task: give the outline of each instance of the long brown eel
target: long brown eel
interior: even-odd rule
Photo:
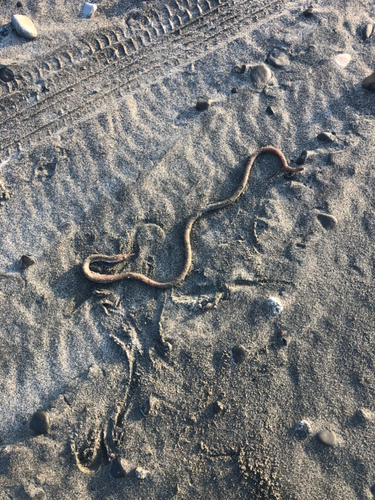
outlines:
[[[109,256],[100,254],[94,254],[87,257],[83,264],[83,274],[90,280],[97,283],[109,283],[125,279],[134,279],[142,282],[150,286],[164,289],[173,287],[180,284],[185,278],[188,273],[192,263],[192,251],[191,247],[190,236],[193,224],[204,214],[224,208],[235,203],[245,191],[247,187],[250,172],[255,160],[260,154],[268,152],[274,153],[278,156],[285,171],[292,173],[303,171],[304,167],[293,168],[289,167],[285,158],[280,150],[271,146],[260,148],[260,149],[252,155],[246,165],[240,185],[230,197],[224,200],[209,205],[201,209],[189,218],[186,224],[184,234],[185,256],[185,263],[181,272],[174,280],[162,283],[151,279],[142,274],[131,272],[124,272],[117,274],[102,274],[94,272],[90,268],[91,263],[96,262],[102,262],[111,264],[115,264],[123,261],[134,254],[121,254]]]

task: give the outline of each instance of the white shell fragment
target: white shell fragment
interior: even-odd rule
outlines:
[[[268,306],[272,309],[272,313],[275,315],[282,313],[283,307],[277,298],[270,297],[267,302]]]
[[[342,69],[346,67],[349,63],[351,60],[351,56],[348,54],[339,54],[334,57],[334,61],[338,67],[342,68]]]
[[[30,39],[35,39],[38,33],[32,21],[27,16],[21,15],[12,15],[12,24],[15,29],[19,35],[25,38]]]
[[[84,2],[82,10],[82,17],[85,18],[92,18],[97,9],[97,5],[92,3]]]

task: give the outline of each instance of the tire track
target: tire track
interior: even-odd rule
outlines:
[[[192,58],[196,58],[210,46],[231,36],[231,30],[236,33],[239,24],[248,22],[249,17],[270,14],[279,9],[285,1],[268,0],[266,7],[263,2],[226,2],[224,12],[217,6],[211,7],[206,0],[206,12],[182,25],[166,36],[155,37],[153,42],[141,32],[137,37],[114,42],[114,36],[110,37],[102,35],[103,44],[98,43],[89,60],[85,58],[82,63],[76,65],[70,82],[66,74],[69,69],[69,62],[66,63],[65,70],[60,70],[56,77],[60,82],[66,75],[67,86],[58,87],[44,98],[30,105],[30,98],[39,99],[35,89],[29,89],[29,101],[23,91],[18,91],[16,95],[18,102],[26,102],[27,106],[3,121],[0,128],[0,150],[4,150],[36,133],[50,129],[51,133],[65,126],[81,116],[98,108],[103,99],[112,98],[117,99],[121,97],[121,90],[128,91],[149,81],[150,77],[154,80],[166,74],[169,69],[188,62]],[[0,111],[5,101],[0,100]],[[90,87],[92,81],[98,90]],[[81,78],[73,80],[80,74]]]

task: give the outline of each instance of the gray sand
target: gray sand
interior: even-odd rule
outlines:
[[[361,30],[375,19],[375,3],[365,0],[313,2],[313,16],[302,15],[310,3],[280,1],[198,2],[152,3],[101,0],[93,19],[81,19],[79,1],[24,0],[22,9],[7,0],[1,6],[0,66],[10,67],[16,80],[0,83],[0,244],[0,499],[212,499],[371,500],[375,477],[375,343],[374,339],[375,207],[375,95],[360,87],[363,79],[375,70],[375,34],[364,42]],[[182,286],[160,291],[133,280],[101,286],[84,279],[81,262],[92,253],[135,253],[125,267],[165,282],[179,275],[184,262],[183,231],[186,220],[198,208],[229,196],[237,188],[248,156],[266,144],[280,148],[292,166],[303,150],[310,152],[303,172],[291,176],[282,171],[278,158],[268,153],[257,160],[246,192],[236,205],[199,219],[192,231],[193,265]],[[38,39],[27,42],[8,28],[13,13],[30,15],[38,31]],[[49,412],[49,433],[37,436],[29,424],[37,410]],[[273,74],[264,88],[251,80],[251,68],[264,62]],[[265,61],[273,47],[284,51],[290,64],[278,68]],[[230,349],[241,345],[247,350],[244,362],[234,365]],[[127,475],[117,478],[109,477],[115,459],[122,459]],[[339,68],[334,59],[339,53],[352,55],[347,68]],[[210,98],[211,106],[201,113],[194,108],[200,97]],[[301,437],[294,429],[304,419],[312,430]],[[30,255],[36,263],[21,271],[21,255]],[[316,139],[321,132],[330,132],[333,143]],[[282,304],[281,313],[271,307],[270,297]],[[322,443],[321,435],[332,437],[333,446]]]

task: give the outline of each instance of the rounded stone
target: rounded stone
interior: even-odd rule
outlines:
[[[319,134],[318,133],[317,139],[322,142],[329,143],[331,143],[335,141],[334,137],[331,133],[327,132],[323,132]]]
[[[290,64],[289,58],[285,52],[278,48],[273,48],[268,55],[267,60],[268,62],[274,66],[274,67],[279,68],[286,66]]]
[[[14,80],[14,76],[13,71],[6,67],[4,67],[0,69],[0,80],[4,82],[9,82],[13,80]]]
[[[236,346],[232,347],[231,351],[231,355],[232,361],[234,364],[238,365],[242,364],[245,360],[247,356],[247,352],[245,348],[241,345]]]
[[[25,38],[30,39],[35,39],[38,33],[32,21],[26,16],[17,14],[12,16],[12,24],[15,29],[19,35]]]
[[[323,228],[327,230],[331,230],[334,229],[337,223],[337,219],[333,216],[328,214],[320,213],[316,215]]]
[[[252,80],[258,88],[259,87],[265,86],[270,79],[272,75],[271,71],[267,66],[263,64],[260,64],[253,67],[250,74]]]
[[[326,429],[325,429],[321,431],[320,431],[317,436],[321,443],[322,443],[327,446],[334,447],[337,442],[336,436],[334,432]]]
[[[311,6],[303,12],[303,15],[306,17],[311,17],[313,15],[314,11],[313,7]]]
[[[210,105],[210,100],[207,98],[200,98],[197,103],[196,105],[196,109],[199,111],[204,111],[208,109]]]
[[[84,2],[82,10],[82,17],[85,18],[92,18],[95,13],[97,9],[97,5],[88,2]]]
[[[31,420],[30,425],[31,429],[37,434],[45,434],[49,431],[50,425],[49,416],[47,412],[39,411],[37,411],[33,416]]]
[[[302,165],[306,162],[308,155],[308,151],[304,150],[305,151],[302,151],[300,155],[296,161],[297,166],[298,165]]]
[[[294,430],[294,434],[297,440],[303,440],[307,439],[308,436],[312,434],[312,430],[311,426],[307,421],[303,420],[296,424]]]
[[[362,85],[363,88],[372,92],[375,92],[375,72],[374,72],[363,80]]]
[[[110,477],[115,478],[122,478],[124,477],[130,472],[131,468],[128,463],[128,462],[121,458],[115,458],[112,462],[112,464],[109,473]]]
[[[371,35],[373,31],[373,24],[369,23],[363,28],[362,35],[363,40],[364,40],[368,39]]]
[[[350,54],[339,54],[334,57],[334,61],[337,66],[343,69],[350,63],[351,59],[351,58]]]

